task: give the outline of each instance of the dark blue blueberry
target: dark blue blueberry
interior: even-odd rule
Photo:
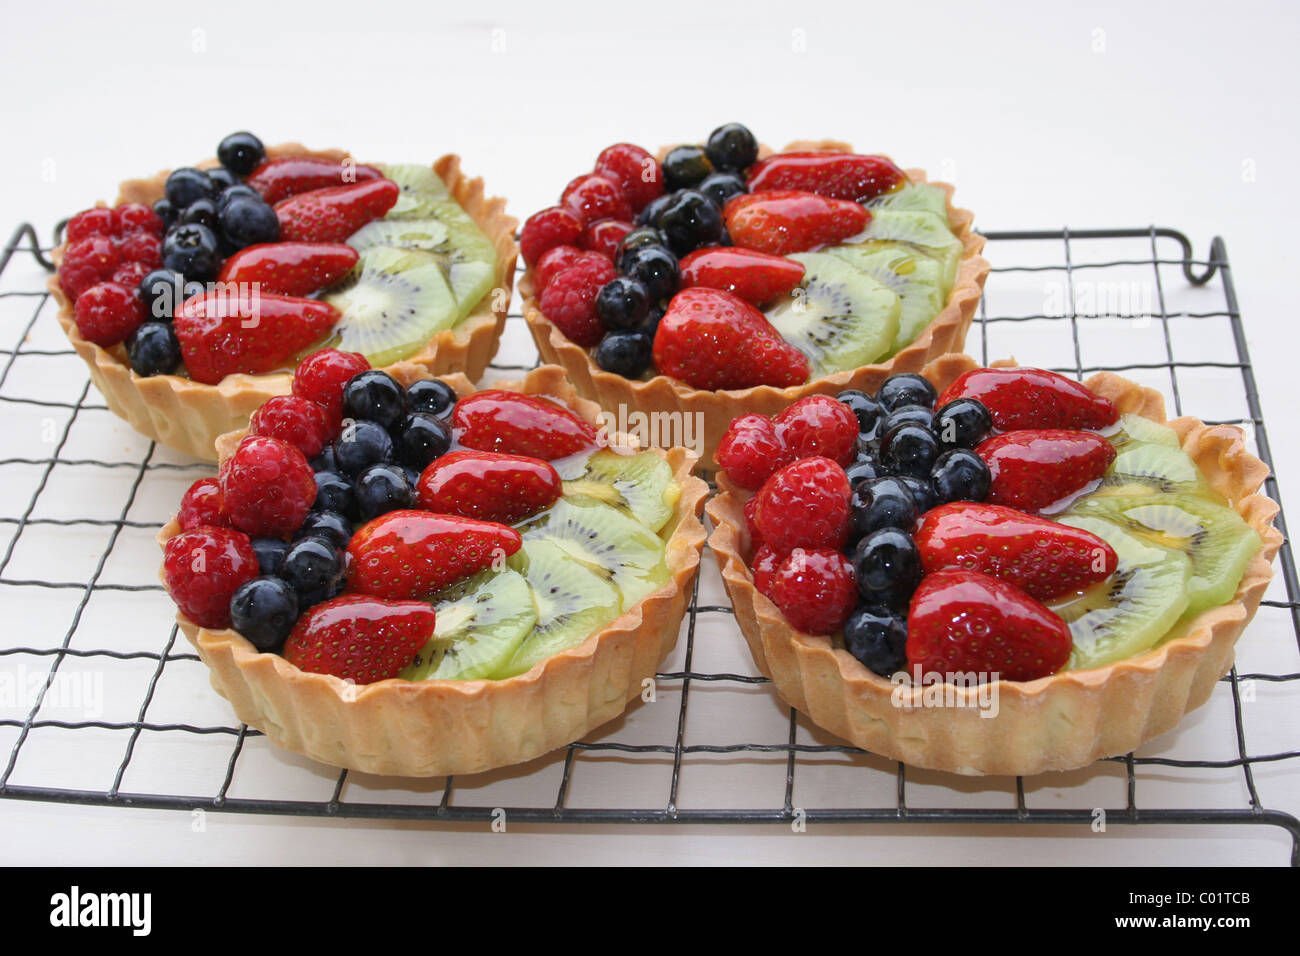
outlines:
[[[651,307],[645,319],[637,330],[643,333],[653,342],[657,330],[662,319],[666,312],[665,306],[660,305],[656,305]]]
[[[870,457],[858,459],[847,468],[845,472],[852,488],[863,482],[882,477],[882,472],[878,461]]]
[[[218,218],[216,204],[211,198],[202,198],[192,203],[181,212],[178,218],[179,223],[197,223],[215,231],[218,226]]]
[[[444,382],[437,379],[428,379],[414,382],[406,388],[406,407],[411,412],[425,412],[438,417],[445,417],[450,413],[457,399],[456,391]]]
[[[854,487],[851,500],[851,509],[853,524],[858,536],[865,536],[882,528],[893,527],[909,531],[913,528],[917,515],[916,504],[909,488],[896,477],[881,477],[862,481]]]
[[[376,422],[363,420],[347,423],[333,447],[338,468],[344,475],[354,476],[370,465],[391,461],[394,453],[393,441],[387,429]]]
[[[921,405],[928,408],[932,408],[937,397],[937,393],[933,385],[921,375],[909,372],[892,375],[883,382],[876,396],[877,401],[888,411],[907,405]]]
[[[304,519],[303,523],[293,537],[295,542],[310,537],[320,538],[329,542],[338,549],[345,549],[352,536],[353,530],[351,522],[346,515],[336,511],[324,510],[312,510]]]
[[[171,271],[180,273],[190,280],[205,282],[216,278],[221,259],[217,238],[212,230],[198,223],[177,224],[169,229],[164,238],[162,249],[163,266]]]
[[[419,480],[421,476],[421,472],[408,466],[402,465],[402,470],[406,477],[408,484],[413,491],[413,496],[418,488]]]
[[[874,398],[859,390],[846,390],[835,396],[839,401],[849,406],[854,412],[858,420],[860,433],[872,437],[876,436],[878,424],[881,420],[883,411],[880,405]]]
[[[344,387],[342,395],[342,412],[344,417],[375,422],[386,428],[391,428],[401,420],[406,411],[405,395],[402,386],[391,376],[381,370],[366,370],[352,377]]]
[[[126,340],[127,355],[132,368],[136,374],[146,377],[161,374],[170,374],[178,369],[182,360],[180,345],[170,323],[161,321],[147,321],[140,325]]]
[[[943,406],[935,413],[932,427],[943,446],[948,447],[974,448],[992,429],[991,415],[985,405],[977,399],[967,397],[954,399]]]
[[[678,192],[660,214],[657,224],[668,238],[670,248],[679,258],[700,247],[717,243],[722,235],[723,223],[721,210],[712,200],[698,190],[689,189]]]
[[[696,186],[713,171],[713,165],[703,147],[696,145],[682,145],[674,148],[666,155],[661,165],[664,176],[666,192],[670,193]]]
[[[252,643],[259,651],[270,652],[278,650],[291,631],[297,619],[299,607],[298,597],[293,588],[283,579],[272,576],[263,576],[245,582],[232,594],[230,610],[232,628]]]
[[[652,228],[656,227],[658,216],[670,201],[672,197],[672,193],[665,193],[650,201],[639,214],[636,221],[639,226],[648,226]],[[666,237],[662,237],[660,241],[666,244]]]
[[[713,166],[718,169],[738,171],[744,170],[757,160],[759,147],[756,137],[747,127],[738,123],[728,123],[717,128],[709,135],[705,148],[706,153]]]
[[[279,538],[262,537],[252,539],[251,545],[259,561],[260,574],[271,575],[278,574],[284,558],[289,549],[289,544]]]
[[[168,177],[165,184],[165,197],[177,212],[184,209],[198,199],[211,198],[216,194],[216,190],[207,172],[191,167],[184,167],[174,170]]]
[[[611,331],[606,334],[596,348],[594,357],[597,365],[605,371],[631,379],[639,378],[650,366],[652,349],[652,338],[641,331]]]
[[[614,257],[616,264],[619,264],[619,272],[625,272],[621,265],[626,254],[634,250],[648,246],[667,247],[667,239],[661,231],[652,226],[638,226],[625,235],[619,244]],[[656,202],[666,197],[657,197]]]
[[[225,239],[233,246],[238,249],[257,244],[278,242],[280,235],[280,226],[275,211],[259,197],[255,198],[239,195],[219,205],[220,228]]]
[[[667,301],[676,293],[680,282],[678,259],[667,247],[649,245],[630,251],[623,259],[624,274],[638,281],[645,287],[652,302]]]
[[[355,515],[355,502],[352,483],[342,475],[332,470],[317,470],[314,475],[317,488],[317,494],[312,506],[313,511],[336,512],[345,515]]]
[[[147,317],[161,321],[171,321],[176,305],[183,301],[184,279],[180,274],[167,269],[154,269],[141,280],[139,291],[145,305]]]
[[[401,463],[422,472],[427,465],[448,451],[451,445],[452,437],[450,430],[444,420],[428,413],[418,412],[406,416],[397,444],[398,451],[397,456]]]
[[[650,305],[649,295],[645,286],[637,280],[626,276],[618,276],[601,287],[596,296],[595,307],[598,316],[607,330],[614,331],[634,329],[642,323],[648,314]]]
[[[178,212],[169,200],[165,198],[160,198],[154,202],[152,208],[155,213],[163,221],[164,227],[170,227],[176,220]]]
[[[218,144],[217,157],[223,167],[239,178],[245,177],[255,169],[267,156],[262,141],[250,132],[240,131],[227,136]]]
[[[930,429],[919,423],[903,423],[884,433],[881,442],[880,459],[887,473],[927,478],[941,450],[938,440]]]
[[[338,471],[338,465],[333,445],[325,447],[317,457],[311,460],[310,465],[314,472],[319,472]]]
[[[920,405],[903,405],[888,411],[879,426],[879,432],[882,436],[896,426],[908,422],[917,423],[929,428],[933,419],[933,413],[928,407]]]
[[[226,189],[234,185],[238,182],[237,178],[227,169],[223,167],[219,167],[207,171],[210,179],[219,194]]]
[[[721,209],[731,199],[748,191],[744,180],[737,174],[730,172],[715,172],[704,179],[697,188]]]
[[[916,508],[918,518],[924,513],[940,503],[935,492],[933,485],[929,480],[907,475],[898,475],[897,480],[907,487],[912,495]]]
[[[903,616],[880,604],[859,605],[844,624],[843,635],[846,649],[867,668],[880,676],[889,677],[906,666],[907,623]]]
[[[413,490],[402,467],[395,464],[375,464],[366,469],[357,476],[355,490],[359,519],[366,522],[391,511],[412,507]]]
[[[879,438],[867,433],[860,433],[855,443],[855,460],[872,460],[879,463],[880,453],[880,442]],[[883,465],[880,472],[884,474]]]
[[[937,498],[942,502],[962,500],[983,501],[990,491],[991,477],[986,463],[972,450],[964,448],[955,448],[942,453],[933,466],[931,479]]]
[[[237,183],[222,190],[217,199],[218,212],[220,213],[228,204],[241,197],[261,201],[261,195],[252,187],[242,183]]]
[[[343,554],[328,541],[318,537],[306,537],[293,544],[284,558],[279,571],[279,576],[289,583],[298,595],[300,609],[305,609],[335,596],[342,591],[346,579]]]
[[[911,536],[900,528],[887,527],[873,532],[858,542],[853,551],[852,560],[858,580],[859,590],[868,603],[877,603],[897,608],[905,606],[921,577],[922,571],[919,552]]]

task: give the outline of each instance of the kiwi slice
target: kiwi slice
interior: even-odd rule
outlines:
[[[1210,494],[1209,486],[1191,458],[1180,449],[1161,444],[1134,441],[1123,445],[1099,486],[1092,494],[1103,496],[1129,496],[1160,493],[1168,494],[1185,493],[1206,497]]]
[[[944,304],[939,263],[916,248],[903,243],[887,241],[870,241],[830,248],[826,251],[842,258],[895,292],[900,298],[901,306],[898,331],[889,351],[890,356],[910,344],[939,312]]]
[[[1191,563],[1191,575],[1186,585],[1189,601],[1186,611],[1193,614],[1227,602],[1235,592],[1247,565],[1260,548],[1259,535],[1232,509],[1185,493],[1155,496],[1090,496],[1079,501],[1069,511],[1074,515],[1107,518],[1145,543],[1186,555]]]
[[[530,588],[524,577],[512,569],[484,570],[443,590],[432,598],[436,613],[436,624],[433,638],[400,676],[408,680],[442,679],[469,680],[488,678],[511,658],[537,622],[537,613]]]
[[[538,662],[559,652],[581,644],[595,631],[617,617],[620,612],[620,597],[617,589],[606,579],[553,542],[538,538],[524,541],[521,549],[509,560],[520,567],[532,592],[532,601],[536,608],[536,624],[510,657],[494,672],[493,677],[504,678],[527,672]]]
[[[802,284],[789,298],[767,313],[768,319],[784,338],[808,356],[814,377],[867,365],[885,355],[892,346],[898,332],[902,301],[895,292],[838,256],[827,253],[801,253],[788,257],[803,264],[806,270]]]
[[[1088,531],[1108,542],[1119,558],[1115,573],[1080,594],[1051,603],[1050,608],[1064,619],[1072,632],[1073,648],[1067,668],[1077,670],[1095,668],[1139,654],[1161,641],[1188,607],[1187,582],[1191,574],[1191,564],[1183,554],[1147,544],[1113,522],[1099,517],[1071,515],[1060,518],[1062,523]]]
[[[611,450],[601,450],[589,455],[574,457],[554,464],[564,483],[564,496],[575,499],[594,499],[636,519],[652,532],[658,532],[670,518],[680,494],[680,488],[673,479],[672,469],[663,457],[651,450],[632,454],[620,454]]]
[[[945,301],[952,288],[963,249],[963,243],[953,235],[945,219],[934,213],[923,211],[882,209],[875,212],[862,238],[867,239],[892,240],[908,243],[938,261],[941,268],[941,291]]]
[[[337,347],[344,351],[360,352],[376,367],[392,364],[417,351],[435,334],[454,325],[458,317],[456,300],[436,259],[424,253],[383,246],[366,249],[342,287],[323,297],[343,314],[334,330],[340,338]]]
[[[1108,439],[1120,450],[1133,443],[1138,442],[1158,445],[1180,450],[1181,444],[1176,433],[1169,427],[1136,414],[1122,414],[1118,423],[1118,430],[1108,435]]]
[[[381,172],[400,187],[401,191],[397,202],[385,217],[390,220],[427,217],[433,201],[450,199],[450,194],[443,180],[428,166],[398,164],[381,166]]]
[[[873,213],[877,210],[914,211],[922,211],[932,213],[947,221],[946,193],[938,187],[927,184],[910,184],[871,199],[866,205]]]

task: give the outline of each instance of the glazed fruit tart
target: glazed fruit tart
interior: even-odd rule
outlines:
[[[213,460],[216,436],[246,426],[249,415],[269,398],[289,393],[293,370],[304,357],[329,346],[363,353],[379,368],[405,360],[437,373],[457,371],[479,378],[495,353],[505,320],[517,249],[503,200],[486,197],[482,181],[464,176],[457,156],[447,154],[430,166],[358,164],[341,150],[308,150],[296,144],[265,147],[253,134],[240,132],[221,140],[216,160],[122,183],[116,207],[98,206],[72,217],[54,257],[60,268],[48,284],[60,307],[58,319],[110,408],[140,433],[198,458]]]
[[[723,441],[720,493],[707,507],[715,528],[710,540],[754,661],[787,701],[825,729],[871,752],[917,766],[969,774],[1026,774],[1083,767],[1100,758],[1123,754],[1166,731],[1205,700],[1233,662],[1234,647],[1268,587],[1281,536],[1272,523],[1278,505],[1258,493],[1268,468],[1247,451],[1240,429],[1185,417],[1166,422],[1160,394],[1107,372],[1079,383],[1053,373],[1006,364],[980,369],[967,356],[946,356],[917,374],[894,375],[873,396],[857,391],[803,400],[773,418],[751,415],[734,422]]]
[[[696,458],[682,449],[643,449],[597,428],[598,408],[577,396],[556,366],[541,367],[520,381],[477,392],[463,375],[431,378],[424,366],[406,362],[371,370],[360,356],[325,349],[298,368],[294,396],[275,398],[252,416],[250,429],[219,437],[220,475],[195,482],[158,538],[164,549],[163,580],[179,608],[178,621],[240,720],[266,733],[277,745],[329,764],[384,775],[421,776],[468,773],[519,763],[571,742],[620,714],[674,645],[705,539],[700,515],[707,486],[691,474]]]
[[[928,180],[923,170],[903,170],[886,157],[855,154],[848,144],[834,141],[796,142],[775,154],[738,123],[715,129],[704,146],[683,145],[654,155],[631,144],[615,144],[598,155],[593,172],[573,179],[557,204],[530,216],[521,231],[521,250],[529,269],[520,284],[526,319],[544,361],[563,365],[580,393],[608,409],[691,418],[702,431],[702,459],[708,468],[728,421],[745,411],[772,415],[802,397],[854,389],[874,391],[892,371],[917,371],[929,360],[961,349],[989,268],[969,212],[952,206],[952,186]]]

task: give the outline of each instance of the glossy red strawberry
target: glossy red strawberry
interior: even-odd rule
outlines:
[[[1110,545],[1092,533],[1002,506],[969,502],[953,502],[928,511],[922,517],[914,536],[925,573],[952,568],[978,571],[1015,585],[1036,599],[1044,601],[1086,588],[1114,574],[1118,558]]]
[[[442,588],[503,560],[518,550],[523,542],[518,532],[502,524],[417,510],[397,510],[372,520],[356,531],[348,545],[350,587],[355,591],[391,599],[426,598]]]
[[[293,196],[275,205],[275,212],[280,224],[282,241],[291,242],[306,242],[327,243],[341,242],[368,223],[383,216],[393,207],[400,195],[400,188],[388,178],[368,182],[322,189]]]
[[[721,439],[715,456],[719,465],[731,480],[741,487],[753,490],[759,488],[774,471],[792,461],[793,457],[778,434],[775,423],[764,414],[747,414],[734,419]]]
[[[167,590],[181,612],[199,626],[211,629],[226,628],[230,623],[230,601],[235,590],[242,584],[259,575],[259,562],[247,535],[233,528],[201,526],[176,535],[168,540],[164,548],[163,576]]]
[[[266,202],[273,205],[294,195],[326,188],[375,181],[383,178],[382,173],[376,168],[347,161],[342,162],[321,158],[300,156],[271,159],[259,165],[245,180],[246,184],[258,191]]]
[[[772,568],[766,594],[781,611],[789,623],[799,631],[814,635],[830,635],[839,630],[858,602],[858,587],[852,564],[840,550],[797,548]]]
[[[1057,429],[1032,429],[1009,432],[984,440],[974,449],[988,466],[992,483],[985,501],[1031,512],[1040,511],[1083,488],[1090,482],[1102,477],[1116,456],[1115,447],[1103,437],[1092,432]]]
[[[906,181],[906,173],[885,157],[836,152],[790,152],[771,156],[758,162],[749,170],[748,183],[751,192],[779,190],[799,190],[841,200],[863,202],[896,188]]]
[[[776,433],[793,459],[820,456],[829,458],[845,468],[855,459],[859,427],[856,415],[846,404],[826,395],[814,395],[803,398],[776,415],[773,420]]]
[[[557,500],[562,492],[562,482],[557,472],[548,462],[533,457],[472,450],[451,452],[438,458],[425,469],[418,482],[418,504],[430,511],[510,524],[543,510]]]
[[[256,295],[228,294],[226,289],[218,288],[187,300],[175,313],[174,326],[186,367],[192,379],[205,384],[216,384],[229,374],[240,372],[255,374],[270,372],[290,365],[294,356],[323,337],[340,318],[338,310],[322,301],[263,293]]]
[[[314,606],[301,616],[286,640],[283,651],[284,658],[303,671],[330,675],[362,684],[396,677],[433,635],[436,619],[434,607],[422,601],[391,601],[365,595],[343,595]]]
[[[660,373],[679,379],[694,387],[704,389],[737,389],[763,385],[786,387],[806,382],[810,373],[807,358],[797,349],[785,341],[760,311],[745,301],[729,293],[711,289],[696,288],[680,291],[672,300],[657,329],[653,347],[654,364]]]
[[[787,258],[753,250],[733,247],[705,247],[690,253],[680,263],[681,288],[706,287],[729,292],[757,306],[762,306],[788,295],[802,280],[805,270],[803,264]]]
[[[1016,586],[975,571],[946,570],[925,576],[911,598],[906,649],[909,669],[919,668],[922,674],[954,675],[975,672],[991,679],[1029,681],[1055,673],[1068,661],[1072,645],[1070,630],[1062,619]]]
[[[863,231],[870,221],[870,213],[857,203],[820,196],[814,193],[789,190],[774,190],[737,196],[727,203],[724,210],[726,226],[734,245],[776,255],[785,255],[838,243]]]
[[[261,291],[292,296],[308,296],[335,283],[349,273],[359,258],[357,251],[344,243],[283,242],[260,244],[244,248],[226,260],[219,277],[221,282],[260,283]]]
[[[843,468],[827,458],[814,457],[793,462],[774,473],[757,493],[754,520],[765,542],[779,553],[788,553],[795,548],[816,549],[840,549],[846,543],[849,531],[851,489]]]
[[[475,393],[456,402],[452,420],[455,438],[462,446],[483,451],[520,455],[551,461],[594,447],[600,443],[596,428],[559,404],[544,398],[503,390],[488,390]]]
[[[1118,409],[1107,399],[1094,393],[1080,383],[1056,373],[1036,368],[983,368],[965,372],[937,399],[936,408],[958,397],[976,398],[987,407],[996,428],[1002,431],[1037,428],[1100,429],[1115,424],[1119,417]]]

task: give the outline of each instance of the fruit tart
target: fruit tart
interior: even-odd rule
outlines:
[[[579,738],[622,712],[675,644],[705,536],[700,516],[707,486],[691,474],[696,458],[682,449],[642,449],[596,427],[598,408],[577,396],[556,366],[541,367],[520,381],[477,392],[462,374],[432,378],[425,367],[408,361],[373,370],[361,355],[322,350],[298,367],[293,395],[273,398],[252,416],[249,429],[219,437],[220,474],[195,482],[158,538],[164,549],[163,579],[179,610],[178,621],[240,720],[264,732],[278,745],[329,764],[385,775],[425,776],[475,772],[525,761]],[[339,431],[328,426],[341,412],[347,424]]]
[[[544,361],[561,364],[581,394],[628,417],[658,415],[694,440],[707,469],[729,420],[746,411],[773,415],[802,397],[851,389],[874,391],[892,371],[915,371],[939,355],[961,350],[989,268],[969,212],[952,206],[952,186],[929,181],[922,170],[903,170],[886,157],[855,154],[848,144],[830,141],[792,143],[779,154],[761,146],[747,127],[732,123],[715,129],[704,145],[684,145],[653,155],[633,144],[615,144],[598,155],[593,172],[579,176],[564,189],[559,204],[530,216],[521,230],[521,251],[529,270],[521,282],[525,317]]]
[[[1107,372],[1080,383],[1046,371],[1005,364],[981,369],[965,355],[930,362],[922,373],[890,376],[873,396],[858,390],[804,399],[771,419],[753,414],[733,421],[719,451],[721,494],[709,502],[713,547],[740,626],[757,664],[785,700],[823,728],[869,751],[916,766],[970,774],[1026,774],[1083,767],[1100,758],[1124,754],[1164,732],[1205,701],[1232,664],[1235,643],[1254,614],[1270,579],[1281,536],[1272,523],[1278,505],[1258,493],[1268,468],[1247,451],[1240,429],[1184,417],[1166,422],[1160,394]]]
[[[59,305],[58,319],[111,410],[142,434],[196,457],[212,461],[216,436],[246,426],[250,414],[270,398],[289,393],[294,369],[305,357],[327,346],[363,354],[378,368],[406,360],[437,374],[456,370],[478,379],[496,351],[510,295],[516,248],[503,200],[486,197],[481,180],[466,178],[454,154],[427,165],[359,165],[341,150],[310,151],[296,144],[266,147],[251,133],[239,132],[222,139],[215,160],[122,183],[116,207],[97,206],[71,217],[54,256],[59,268],[48,284]]]

